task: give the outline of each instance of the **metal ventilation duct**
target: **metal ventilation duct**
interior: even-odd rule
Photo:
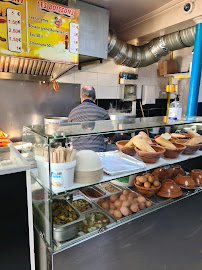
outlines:
[[[136,68],[137,67],[142,67],[150,65],[160,60],[161,57],[167,55],[169,52],[187,47],[193,46],[195,38],[195,26],[189,28],[159,37],[152,40],[148,43],[142,46],[135,46],[128,44],[123,41],[119,40],[116,35],[110,31],[108,37],[108,56],[117,64]]]

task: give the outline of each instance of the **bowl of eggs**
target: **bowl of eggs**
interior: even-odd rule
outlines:
[[[152,202],[148,200],[144,197],[143,196],[132,191],[128,189],[125,189],[124,191],[117,194],[114,194],[108,197],[98,199],[97,203],[106,211],[117,220],[121,218],[126,217],[130,215],[140,211],[151,206],[152,206]]]
[[[141,176],[137,176],[134,182],[134,184],[138,191],[140,193],[147,197],[150,197],[156,193],[157,193],[161,186],[161,182],[160,184],[158,177],[155,176],[151,174],[147,173]]]

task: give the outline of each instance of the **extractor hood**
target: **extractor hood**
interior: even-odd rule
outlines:
[[[62,64],[56,63],[37,60],[26,59],[14,57],[4,56],[0,56],[0,79],[26,80],[27,81],[44,81],[49,82],[57,78],[73,67],[72,65]]]
[[[79,62],[85,62],[94,60],[102,58],[107,59],[108,43],[109,19],[109,12],[108,10],[79,1],[76,1],[76,3],[72,2],[68,2],[68,6],[73,8],[80,9],[79,30]],[[6,56],[0,55],[0,79],[26,80],[27,81],[41,81],[50,82],[56,79],[73,67],[73,65],[64,64],[51,62],[42,60],[37,60],[25,58],[21,58],[10,56]],[[65,5],[67,1],[54,1]]]

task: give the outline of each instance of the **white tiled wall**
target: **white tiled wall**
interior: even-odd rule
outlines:
[[[166,98],[165,89],[168,79],[161,77],[158,76],[157,71],[158,63],[155,63],[151,65],[146,67],[142,67],[138,69],[137,91],[137,97],[138,99],[141,98],[141,93],[142,85],[153,86],[155,87],[156,97],[156,99],[161,98]]]
[[[137,69],[116,65],[112,61],[104,60],[102,64],[96,64],[82,67],[82,70],[78,70],[77,66],[72,69],[65,74],[61,78],[60,76],[59,82],[68,83],[74,83],[81,84],[81,88],[85,85],[92,85],[96,90],[97,99],[118,99],[123,97],[123,86],[119,85],[119,72],[137,73]]]
[[[178,63],[178,66],[179,72],[188,72],[190,68],[190,64],[192,61],[193,54],[192,56],[193,47],[189,47],[189,48],[182,49],[174,52],[173,57],[174,55],[174,59],[176,59]],[[201,77],[200,88],[199,97],[198,102],[202,102],[202,79]]]
[[[161,98],[167,98],[165,91],[166,84],[168,84],[168,79],[163,77],[158,77],[157,71],[158,63],[155,63],[149,66],[136,69],[122,66],[114,64],[113,62],[108,60],[104,60],[102,64],[96,64],[83,67],[79,71],[77,66],[72,69],[62,76],[58,82],[73,83],[81,84],[81,87],[85,85],[91,85],[95,87],[97,95],[97,99],[116,99],[123,98],[123,86],[118,84],[119,74],[121,72],[135,73],[138,74],[137,87],[137,98],[141,98],[141,91],[142,85],[155,86],[156,94],[156,99]],[[189,72],[190,63],[192,60],[192,53],[193,47],[192,47],[174,51],[173,57],[178,63],[178,72]],[[201,80],[199,100],[199,102],[202,102],[202,80]],[[160,60],[169,60],[170,56],[168,55]]]

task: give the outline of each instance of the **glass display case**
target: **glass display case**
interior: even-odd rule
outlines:
[[[156,117],[152,118],[138,118],[113,121],[109,120],[92,122],[72,123],[56,126],[53,133],[49,134],[49,127],[46,125],[23,127],[23,142],[28,142],[32,145],[23,149],[23,157],[31,164],[32,186],[32,197],[35,228],[42,238],[50,252],[59,252],[109,230],[145,215],[172,203],[186,198],[202,191],[201,182],[191,187],[182,186],[180,196],[158,196],[154,191],[152,195],[141,191],[141,185],[134,185],[134,180],[143,175],[143,182],[155,175],[150,174],[157,168],[163,168],[168,171],[171,165],[181,163],[188,160],[202,157],[201,144],[197,145],[195,151],[185,154],[181,151],[178,157],[172,158],[165,157],[165,147],[161,147],[163,151],[159,158],[151,163],[145,163],[137,149],[133,146],[129,152],[116,146],[119,141],[128,140],[142,131],[148,132],[152,142],[151,147],[159,147],[154,139],[163,133],[173,133],[180,134],[188,141],[187,130],[202,133],[202,118],[198,117],[192,120],[172,123],[165,123],[163,117]],[[89,142],[91,138],[98,138],[103,140],[105,151],[94,153],[79,150],[78,144],[85,150],[84,144]],[[161,181],[156,187],[159,191],[162,187],[162,179],[152,179],[148,187],[154,187],[154,181]],[[189,174],[188,168],[183,168],[184,174]],[[130,196],[134,199],[133,203],[128,203]],[[170,141],[176,144],[176,138]],[[120,207],[124,207],[120,213]],[[172,177],[168,175],[167,179]]]

